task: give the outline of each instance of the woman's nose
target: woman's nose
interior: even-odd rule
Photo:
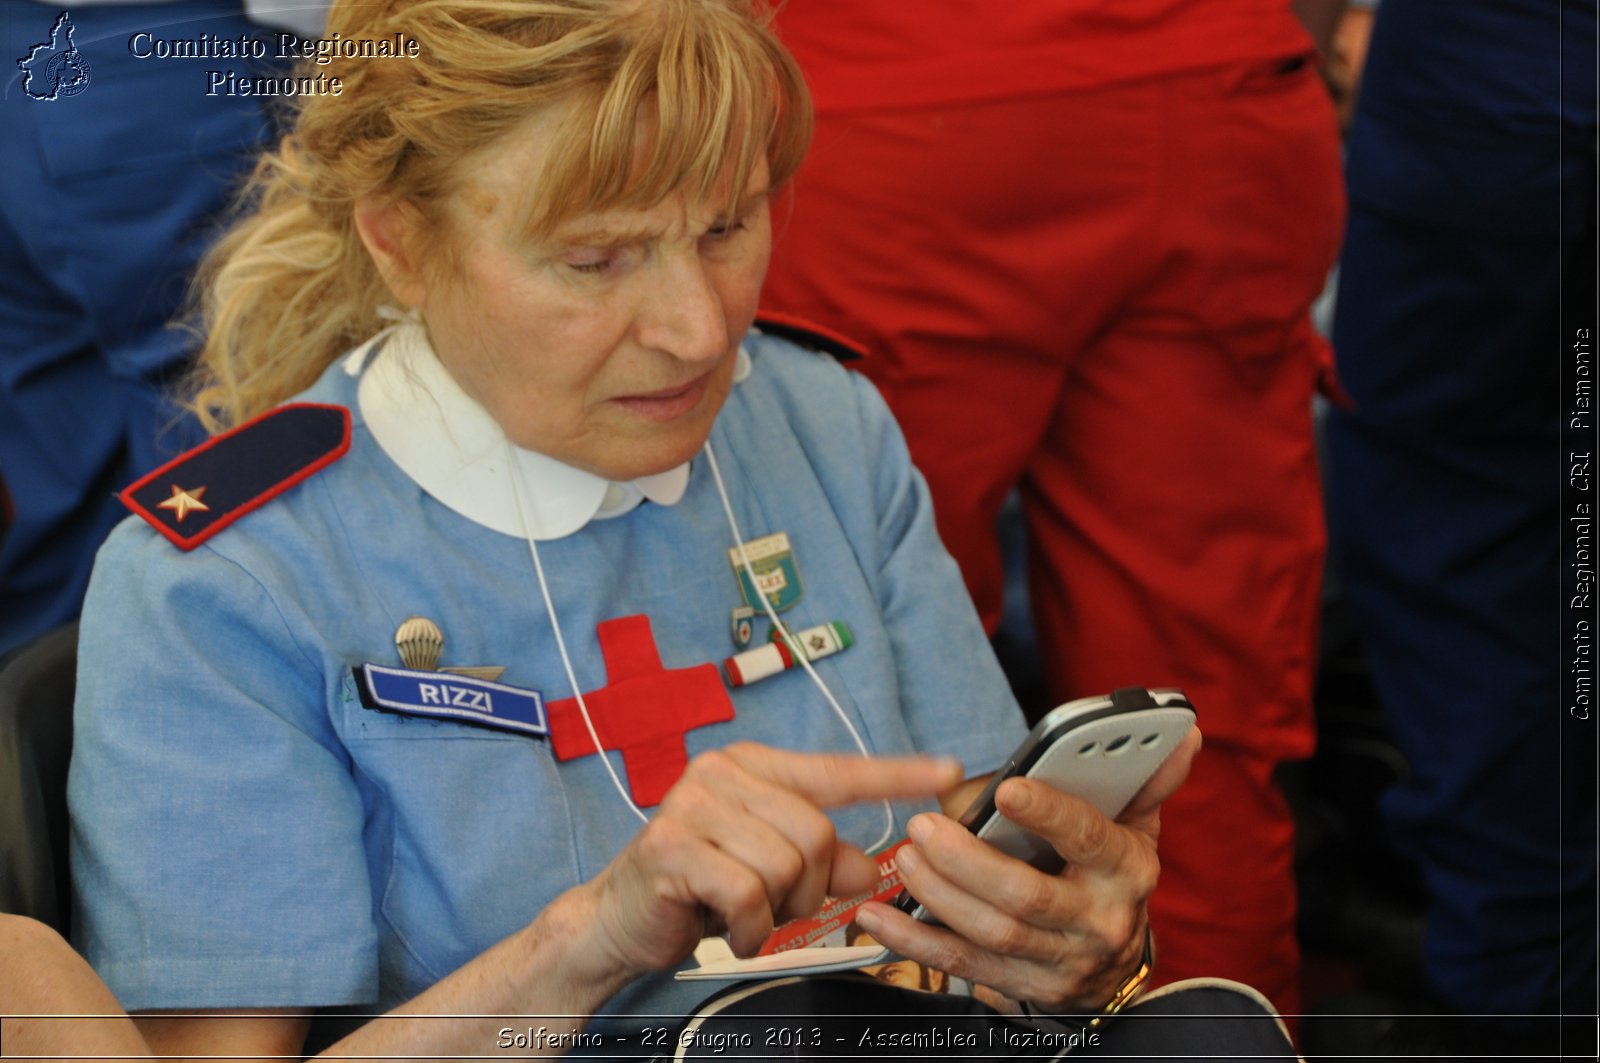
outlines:
[[[645,347],[660,350],[686,362],[714,361],[727,354],[730,344],[723,300],[710,274],[697,256],[688,256],[666,267],[660,282],[651,293],[640,315],[637,338]]]

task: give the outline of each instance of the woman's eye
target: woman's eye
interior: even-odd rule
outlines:
[[[604,273],[614,265],[615,258],[611,253],[603,251],[584,251],[567,256],[564,261],[569,268],[581,273],[592,274]]]
[[[746,228],[746,223],[743,219],[738,221],[720,222],[710,227],[706,232],[706,236],[711,239],[725,239]]]

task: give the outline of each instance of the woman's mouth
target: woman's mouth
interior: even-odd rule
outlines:
[[[635,417],[652,421],[669,421],[683,416],[694,410],[706,395],[712,375],[706,374],[685,384],[655,391],[615,397],[611,401]]]

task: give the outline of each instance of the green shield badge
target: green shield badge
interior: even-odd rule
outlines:
[[[729,559],[738,580],[741,595],[745,603],[758,613],[762,611],[761,596],[765,595],[775,611],[782,611],[798,603],[803,596],[803,587],[795,558],[786,533],[780,532],[742,544],[755,576],[755,583],[751,584],[750,573],[746,572],[738,547],[728,549]]]

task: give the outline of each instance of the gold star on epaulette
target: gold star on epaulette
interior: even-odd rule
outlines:
[[[176,522],[181,523],[190,512],[208,512],[211,508],[201,501],[207,489],[204,485],[190,490],[184,490],[176,484],[171,484],[172,496],[168,499],[157,504],[159,508],[174,510]]]

